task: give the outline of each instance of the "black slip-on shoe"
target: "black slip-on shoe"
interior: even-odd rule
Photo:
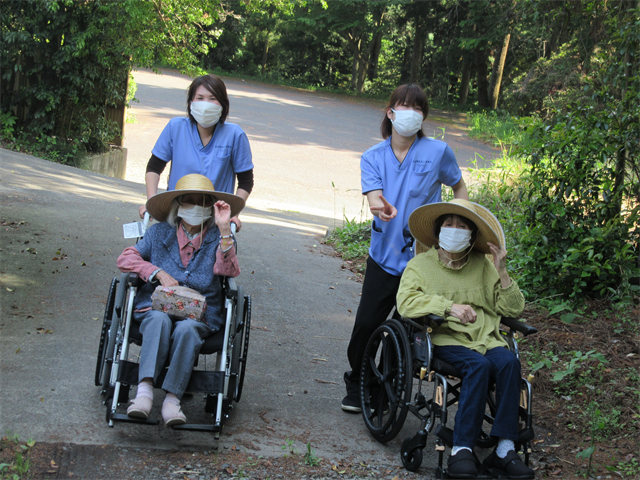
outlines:
[[[447,462],[448,466],[447,470],[450,478],[461,479],[475,479],[478,475],[478,471],[475,454],[467,449],[461,449],[454,455],[450,455]]]
[[[510,450],[507,454],[505,458],[499,458],[495,451],[488,457],[483,462],[482,466],[484,471],[490,474],[495,478],[504,478],[520,480],[531,479],[535,478],[535,473],[532,469],[525,465],[518,455],[514,450]]]
[[[343,398],[341,406],[342,410],[346,412],[353,413],[360,413],[362,412],[360,400],[358,397],[348,395]]]

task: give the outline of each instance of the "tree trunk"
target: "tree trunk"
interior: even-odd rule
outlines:
[[[268,55],[269,45],[269,40],[270,32],[271,31],[267,30],[266,35],[263,53],[262,63],[261,70],[263,75],[265,74]]]
[[[424,27],[420,17],[416,17],[414,22],[415,22],[414,34],[413,51],[411,66],[410,81],[412,83],[417,83],[419,75],[422,58],[424,42]]]
[[[368,69],[368,52],[364,53],[360,52],[358,63],[358,70],[356,90],[358,94],[362,93]]]
[[[383,33],[380,29],[380,31],[376,32],[372,41],[372,52],[370,58],[368,74],[369,81],[373,81],[377,76],[377,72],[379,57],[381,49],[381,42],[383,37]]]
[[[463,67],[462,76],[460,81],[460,85],[458,105],[466,105],[468,97],[469,89],[469,85],[471,76],[472,68],[472,61],[468,58],[463,58]]]
[[[351,82],[350,86],[352,90],[356,90],[357,83],[358,67],[358,58],[359,52],[355,41],[349,41],[352,45],[353,56],[352,59],[352,69]]]
[[[490,106],[488,95],[487,66],[487,53],[484,47],[478,47],[475,52],[475,64],[477,76],[478,102],[479,106],[483,108],[489,108]]]
[[[630,157],[630,151],[624,142],[621,148],[618,149],[616,163],[616,172],[613,191],[616,202],[615,207],[615,214],[619,214],[622,209],[622,203],[624,191],[625,177],[629,166],[633,167],[633,161]],[[630,46],[626,45],[625,53],[623,62],[625,66],[624,71],[624,79],[620,93],[620,100],[623,106],[622,111],[627,112],[631,110],[630,100],[627,96],[628,82],[632,75],[631,68],[632,61],[630,53]],[[626,9],[640,6],[640,1],[636,0],[635,5],[629,4]],[[627,127],[633,123],[633,121],[626,120]],[[620,15],[623,16],[626,12],[621,10]]]
[[[510,39],[510,34],[506,34],[500,52],[500,56],[494,60],[494,67],[492,77],[492,85],[490,89],[491,99],[491,107],[493,110],[497,109],[498,100],[500,91],[502,78]]]

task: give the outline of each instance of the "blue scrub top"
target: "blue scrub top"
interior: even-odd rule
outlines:
[[[397,209],[398,215],[389,222],[383,222],[375,216],[372,223],[370,255],[385,271],[400,277],[411,257],[411,249],[406,246],[412,242],[407,220],[414,209],[423,205],[441,201],[441,185],[453,186],[461,180],[462,174],[452,149],[445,142],[425,137],[415,140],[402,163],[398,161],[392,149],[390,138],[368,149],[361,157],[361,181],[363,194],[376,190],[382,190],[387,201]]]
[[[198,173],[207,176],[212,182],[216,191],[234,194],[235,174],[253,169],[252,156],[248,139],[245,133],[238,125],[227,122],[217,125],[211,140],[206,147],[202,145],[197,129],[197,124],[185,116],[171,119],[160,135],[152,151],[155,156],[166,162],[171,161],[171,168],[168,185],[168,190],[174,190],[178,180],[188,174]]]

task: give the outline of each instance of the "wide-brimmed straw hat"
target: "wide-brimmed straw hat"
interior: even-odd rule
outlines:
[[[170,211],[173,200],[180,196],[191,194],[204,194],[213,196],[216,200],[222,200],[231,206],[231,217],[238,215],[245,205],[245,201],[241,197],[231,194],[215,191],[212,182],[205,176],[198,174],[188,174],[179,179],[174,190],[158,194],[148,199],[146,206],[147,210],[152,217],[159,221],[165,221]]]
[[[457,215],[471,220],[478,228],[478,235],[472,248],[485,254],[491,254],[487,241],[505,248],[505,236],[501,225],[497,218],[486,208],[476,203],[461,199],[455,199],[449,202],[433,203],[416,208],[411,214],[409,220],[409,227],[413,237],[418,241],[429,248],[439,243],[434,230],[434,226],[438,218],[443,215]]]

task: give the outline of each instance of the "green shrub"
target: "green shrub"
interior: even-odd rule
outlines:
[[[523,174],[519,188],[523,209],[516,219],[521,225],[519,239],[521,255],[516,259],[521,274],[519,282],[525,289],[545,295],[562,294],[576,301],[585,296],[618,300],[638,292],[638,237],[640,233],[640,207],[633,202],[633,182],[623,183],[618,180],[628,172],[618,170],[619,147],[612,135],[613,122],[605,124],[604,117],[611,116],[611,111],[597,111],[592,108],[578,108],[574,112],[557,116],[553,122],[544,123],[539,120],[530,120],[529,131],[531,140],[526,150],[529,167]]]
[[[8,140],[13,139],[14,135],[14,127],[16,123],[17,118],[10,113],[0,112],[0,135],[3,140]]]
[[[346,260],[360,259],[366,256],[368,253],[371,237],[371,222],[357,222],[355,219],[351,220],[345,218],[343,227],[335,229],[327,238],[328,243],[332,244],[340,256]]]

